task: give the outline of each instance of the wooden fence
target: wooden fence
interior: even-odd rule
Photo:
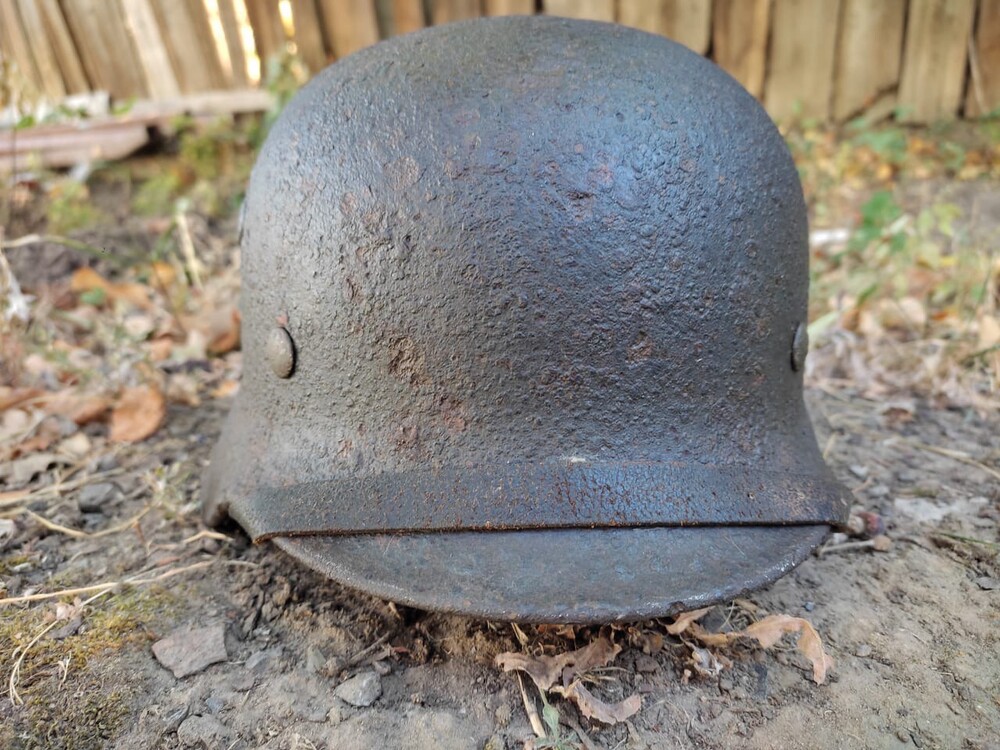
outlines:
[[[285,50],[294,51],[311,71],[382,38],[436,24],[483,15],[544,13],[617,22],[666,35],[715,60],[760,99],[776,120],[796,116],[843,121],[865,114],[872,120],[892,115],[905,122],[929,122],[961,116],[981,116],[1000,108],[1000,0],[0,0],[0,55],[5,60],[0,90],[28,92],[53,101],[75,92],[106,90],[116,99],[168,99],[195,92],[248,88],[260,84],[262,63]]]

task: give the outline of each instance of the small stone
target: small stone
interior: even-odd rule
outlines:
[[[810,612],[814,611],[815,607],[815,603],[812,601],[806,601],[803,606],[806,612]]]
[[[873,650],[869,644],[865,643],[858,646],[855,651],[855,655],[860,658],[867,658],[872,654]]]
[[[120,492],[115,484],[111,483],[98,483],[84,486],[77,497],[77,504],[81,512],[88,513],[100,512],[104,506],[117,497],[115,496],[120,496]]]
[[[341,705],[335,704],[328,710],[326,717],[327,722],[333,725],[338,725],[344,720],[344,712]]]
[[[163,722],[163,730],[164,734],[173,732],[177,730],[184,719],[188,717],[189,707],[185,704],[170,710],[165,714]]]
[[[483,750],[506,750],[506,742],[500,734],[494,733],[487,741],[483,747]]]
[[[726,692],[730,692],[734,689],[734,684],[732,680],[728,677],[724,677],[719,680],[719,687],[721,691]]]
[[[858,478],[863,480],[868,477],[869,471],[868,467],[861,465],[852,465],[848,468],[852,474]]]
[[[203,748],[207,750],[214,750],[228,746],[228,742],[231,738],[231,731],[217,719],[210,716],[190,716],[181,723],[177,730],[178,740],[183,747],[196,748]]]
[[[318,673],[325,664],[327,658],[319,648],[315,646],[309,646],[306,651],[305,658],[305,662],[306,670],[311,673]]]
[[[340,684],[334,691],[334,695],[338,697],[347,703],[356,707],[369,707],[382,695],[381,679],[374,671],[360,673]]]
[[[640,654],[636,657],[635,664],[636,672],[649,674],[658,671],[659,666],[655,659],[648,655],[644,654]]]
[[[152,650],[156,659],[179,679],[200,672],[212,664],[227,660],[228,656],[225,644],[224,629],[222,623],[193,630],[178,630],[153,645]]]
[[[246,660],[245,666],[248,671],[259,676],[275,670],[280,662],[283,655],[283,647],[277,646],[272,648],[260,651],[253,654]]]
[[[896,735],[899,740],[905,744],[910,743],[910,734],[907,730],[900,728],[902,729],[897,730]]]
[[[979,588],[983,590],[990,591],[1000,589],[1000,579],[987,576],[983,576],[975,579],[974,581]]]

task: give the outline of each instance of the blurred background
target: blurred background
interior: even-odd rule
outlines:
[[[435,24],[489,15],[540,13],[615,22],[665,35],[716,61],[762,101],[772,116],[779,120],[795,116],[842,122],[862,115],[873,122],[893,115],[898,121],[925,123],[958,117],[979,117],[1000,107],[1000,4],[994,0],[1,0],[0,5],[0,52],[4,68],[4,87],[0,100],[21,110],[43,100],[59,102],[67,95],[101,91],[109,93],[112,103],[136,100],[168,101],[184,94],[230,92],[233,97],[274,80],[280,60],[295,57],[306,77],[339,58],[385,38]],[[252,109],[262,100],[248,97],[215,104],[219,108]]]

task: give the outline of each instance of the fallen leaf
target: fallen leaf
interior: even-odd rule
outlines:
[[[583,648],[554,656],[544,656],[535,657],[525,654],[509,652],[496,656],[495,664],[507,672],[518,670],[528,674],[540,690],[547,691],[561,678],[565,681],[590,669],[610,663],[621,650],[620,646],[612,643],[607,638],[601,637]]]
[[[27,489],[0,492],[0,509],[18,504],[26,497],[30,494],[31,491]]]
[[[666,629],[669,634],[676,635],[682,633],[690,627],[690,625],[703,617],[710,611],[711,607],[708,607],[678,614],[675,619]]]
[[[166,391],[166,397],[170,402],[195,407],[200,405],[201,401],[198,391],[199,389],[199,383],[194,377],[189,374],[183,373],[178,373],[171,376],[168,381]]]
[[[143,440],[155,433],[162,423],[166,415],[166,401],[161,391],[153,386],[148,385],[125,389],[111,413],[109,439],[116,442],[134,442]]]
[[[236,394],[239,389],[239,381],[233,380],[223,380],[211,393],[212,397],[216,399],[230,397]]]
[[[208,353],[215,355],[221,355],[237,349],[240,345],[241,319],[238,311],[234,308],[229,311],[229,326],[209,338],[207,349]]]
[[[115,283],[107,280],[93,268],[84,266],[78,269],[72,275],[70,282],[71,291],[81,294],[91,292],[101,292],[107,299],[124,301],[142,309],[151,309],[153,305],[149,298],[148,289],[143,285],[131,282],[123,282]]]
[[[596,697],[577,680],[566,687],[555,690],[574,702],[585,717],[610,725],[625,721],[637,713],[642,705],[641,697],[636,693],[618,703],[612,704],[607,703]]]
[[[110,400],[105,396],[94,394],[80,394],[70,389],[55,393],[45,401],[45,409],[48,413],[65,417],[82,426],[101,419],[111,406]]]
[[[765,649],[773,646],[787,633],[799,633],[796,648],[811,661],[813,668],[813,679],[816,684],[823,684],[828,670],[834,667],[833,659],[824,652],[821,640],[816,630],[807,620],[786,615],[770,615],[743,630],[724,633],[709,633],[695,623],[689,629],[690,633],[702,643],[709,646],[722,646],[727,645],[741,638],[753,638]]]
[[[16,388],[4,387],[0,389],[0,413],[6,410],[19,405],[44,393],[41,389],[32,387],[26,388]]]

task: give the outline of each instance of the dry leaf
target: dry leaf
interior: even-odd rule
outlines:
[[[151,309],[153,305],[149,298],[148,289],[140,284],[129,282],[114,283],[107,280],[91,267],[82,267],[73,273],[70,282],[70,290],[77,293],[93,291],[101,291],[108,299],[124,301],[143,309]]]
[[[709,633],[695,623],[689,629],[690,633],[702,643],[709,646],[723,646],[744,637],[756,639],[762,648],[770,648],[775,644],[787,633],[800,633],[796,648],[810,660],[813,666],[813,679],[816,684],[823,684],[828,670],[833,668],[833,660],[824,651],[821,640],[816,630],[807,620],[786,615],[771,615],[751,625],[744,630],[725,633]]]
[[[166,414],[166,401],[161,391],[154,386],[149,385],[125,389],[111,413],[109,439],[118,442],[134,442],[143,440],[155,433],[162,423]]]
[[[229,397],[235,395],[239,389],[239,381],[233,380],[223,380],[211,393],[212,397],[217,399]]]
[[[4,387],[0,389],[0,413],[10,408],[19,405],[44,393],[41,389],[31,387],[27,388],[16,388]]]
[[[529,655],[509,652],[501,654],[496,657],[495,663],[506,672],[517,670],[527,673],[533,680],[540,690],[547,691],[561,678],[566,682],[575,676],[596,667],[605,665],[611,662],[621,650],[620,646],[611,643],[607,638],[602,637],[583,648],[558,655],[533,657]]]
[[[710,611],[711,607],[700,609],[682,613],[677,616],[672,624],[668,625],[666,629],[669,634],[676,635],[682,633],[690,627],[690,625],[703,617]]]
[[[101,419],[110,407],[110,400],[105,396],[93,394],[89,395],[84,395],[76,393],[71,390],[63,390],[52,395],[45,403],[45,409],[48,413],[65,417],[82,426]]]
[[[578,680],[563,688],[557,688],[555,692],[559,692],[565,697],[575,702],[581,713],[589,719],[596,720],[606,724],[615,724],[626,720],[636,714],[640,709],[642,704],[641,697],[637,694],[633,694],[619,703],[609,704],[601,700],[588,691]]]
[[[215,355],[221,355],[237,349],[240,345],[241,318],[238,311],[234,308],[229,311],[228,326],[219,331],[215,332],[209,339],[207,347],[208,353]]]

